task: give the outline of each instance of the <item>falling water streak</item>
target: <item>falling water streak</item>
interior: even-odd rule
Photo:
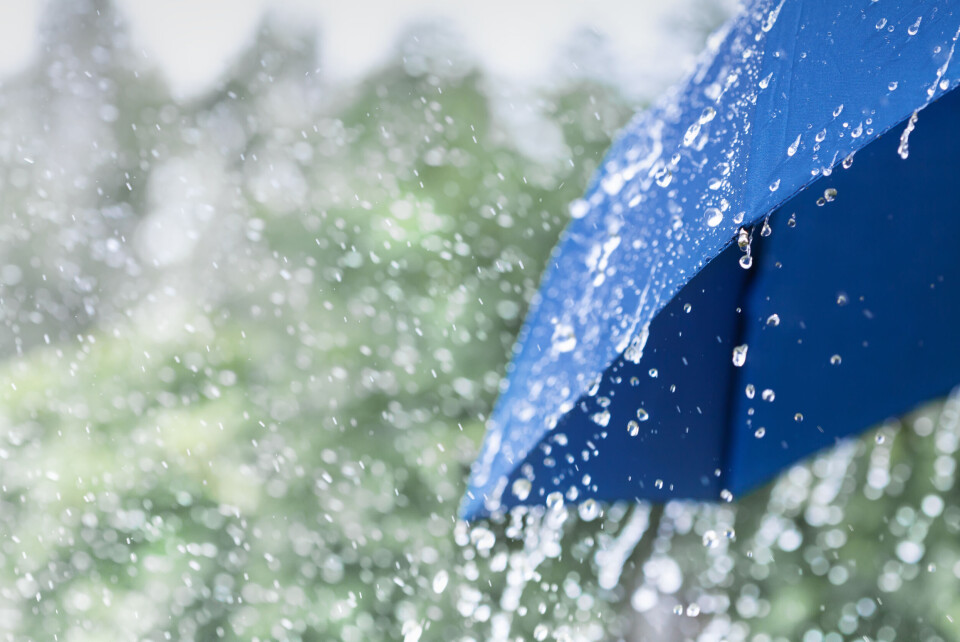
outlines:
[[[624,565],[649,527],[651,506],[643,502],[634,508],[628,521],[623,527],[610,547],[597,551],[595,560],[598,568],[598,585],[604,589],[612,589],[618,585]]]
[[[918,111],[914,111],[911,116],[905,128],[900,137],[900,141],[898,147],[898,153],[901,159],[907,159],[909,155],[909,136],[915,128],[918,117]]]

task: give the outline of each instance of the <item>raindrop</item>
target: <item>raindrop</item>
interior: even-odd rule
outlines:
[[[774,192],[778,190],[780,186],[781,180],[777,179],[769,185],[769,191]]]
[[[761,237],[769,237],[772,233],[772,228],[769,223],[769,215],[764,220],[761,229]]]
[[[598,502],[592,498],[584,500],[579,506],[578,512],[581,519],[588,522],[592,521],[598,517],[600,513],[600,507]]]
[[[848,169],[852,166],[854,159],[854,153],[850,153],[842,162],[843,169]]]
[[[440,569],[433,578],[432,586],[434,593],[439,594],[443,593],[443,592],[447,586],[449,579],[448,571]]]
[[[707,106],[703,111],[699,119],[699,124],[705,124],[711,121],[715,118],[716,114],[716,110],[711,106]]]
[[[662,167],[654,176],[655,180],[658,186],[663,187],[667,187],[671,183],[673,176],[672,172],[666,167]]]
[[[796,221],[795,214],[791,214],[791,215],[787,222],[788,227],[792,227],[791,228],[796,226]]]
[[[609,423],[611,416],[610,411],[605,409],[591,415],[591,418],[593,422],[602,427],[606,427]]]
[[[844,106],[845,105],[841,104],[833,111],[833,116],[834,118],[838,117],[843,110]],[[823,136],[817,140],[822,141],[825,136],[825,130],[822,131]]]
[[[762,390],[761,397],[763,401],[770,402],[774,401],[775,397],[775,392],[770,388]]]
[[[827,202],[831,202],[835,200],[838,192],[835,188],[827,188],[824,192],[824,198]]]
[[[588,212],[590,208],[589,204],[583,199],[577,199],[570,203],[569,211],[572,218],[577,219],[583,218]]]
[[[909,36],[913,36],[917,34],[922,20],[922,16],[917,18],[915,23],[911,25],[907,28],[907,32]]]
[[[748,251],[750,243],[750,238],[749,234],[746,229],[742,228],[739,231],[737,240],[738,246],[742,251]]]
[[[764,427],[760,427],[755,430],[754,436],[759,439],[759,438],[763,438],[765,435],[765,429]]]
[[[577,346],[577,339],[575,335],[574,329],[571,325],[564,323],[557,323],[552,336],[552,344],[554,349],[558,352],[564,353],[572,351]]]
[[[723,215],[719,208],[714,207],[710,207],[705,210],[706,222],[709,227],[716,227],[723,221]]]
[[[876,23],[875,27],[877,30],[881,30],[885,27],[887,23],[887,19],[886,18],[882,18]]]
[[[748,348],[747,343],[734,347],[732,355],[732,361],[734,366],[741,367],[744,365],[746,359]]]
[[[878,433],[876,436],[876,443],[879,444],[883,444],[885,441],[885,437],[882,433]]]
[[[840,306],[843,306],[847,304],[849,300],[848,294],[841,292],[837,294],[836,304]]]
[[[683,137],[683,146],[690,146],[694,141],[699,134],[701,130],[701,123],[698,121],[689,126],[685,133]]]
[[[543,642],[548,637],[549,633],[549,629],[546,625],[541,623],[536,626],[534,630],[533,635],[534,639],[538,642]]]
[[[547,495],[546,500],[546,505],[548,509],[557,511],[564,507],[564,498],[561,492],[555,491]]]
[[[890,91],[894,91],[897,89],[898,85],[898,81],[892,81],[888,83],[888,90]]]
[[[787,149],[787,153],[788,157],[792,157],[798,149],[801,141],[801,135],[798,135],[794,141]]]
[[[493,548],[496,541],[496,537],[493,532],[488,529],[481,526],[478,526],[473,529],[470,534],[471,541],[478,551],[482,552],[486,552]]]
[[[753,399],[755,395],[755,386],[752,384],[747,384],[745,388],[745,394],[748,399]]]
[[[637,411],[637,419],[642,422],[649,420],[649,414],[644,408],[639,408]]]
[[[798,422],[802,422],[804,418],[803,414],[798,412],[794,416],[795,421]]]
[[[729,540],[733,540],[736,538],[736,534],[734,529],[726,529],[724,532],[724,536]]]
[[[683,614],[684,610],[682,605],[677,604],[673,608],[673,613],[678,616],[684,615]]]
[[[659,489],[663,489],[664,484],[663,480],[659,479],[656,479],[654,483],[655,488]]]
[[[691,603],[686,610],[686,615],[689,617],[697,617],[700,613],[701,609],[697,603]]]
[[[835,354],[830,357],[830,361],[831,365],[839,365],[841,362],[841,357],[839,354]]]
[[[751,269],[753,260],[751,255],[747,254],[739,258],[739,265],[744,269]]]
[[[658,370],[655,368],[651,368],[648,372],[649,377],[652,378],[657,378],[658,376]]]
[[[683,309],[685,313],[690,313],[692,309],[692,305],[689,302],[684,304]]]
[[[520,501],[524,501],[528,498],[531,491],[532,485],[528,479],[522,478],[518,478],[513,483],[511,487],[512,492]]]
[[[772,326],[776,327],[780,324],[780,320],[779,315],[775,313],[770,315],[767,319],[766,323],[768,326]]]
[[[712,530],[708,530],[703,534],[702,539],[703,546],[709,549],[716,548],[720,542],[720,538],[716,531]]]
[[[720,494],[720,499],[728,503],[733,501],[733,495],[731,491],[727,489],[723,489]]]
[[[637,436],[640,428],[639,423],[635,420],[630,420],[627,424],[627,430],[629,435],[633,437]]]

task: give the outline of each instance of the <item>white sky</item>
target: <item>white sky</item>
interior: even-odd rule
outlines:
[[[688,0],[377,0],[116,0],[133,30],[134,40],[168,77],[175,92],[182,96],[200,92],[216,79],[249,40],[266,7],[318,24],[321,34],[323,71],[344,79],[355,77],[381,62],[391,50],[402,28],[423,18],[447,18],[466,36],[468,48],[493,73],[523,80],[548,71],[560,45],[578,28],[593,28],[608,37],[619,60],[629,65],[628,75],[673,79],[690,59],[689,44],[676,42],[668,23],[692,8]],[[36,46],[36,27],[45,0],[0,0],[0,79],[28,64]]]

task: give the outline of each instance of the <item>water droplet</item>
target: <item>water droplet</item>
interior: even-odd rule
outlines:
[[[531,491],[532,485],[528,479],[522,478],[518,478],[513,483],[511,487],[512,492],[520,501],[524,501],[528,498]]]
[[[643,351],[649,338],[649,323],[646,323],[637,335],[633,336],[623,354],[624,359],[635,364],[639,363],[643,355]]]
[[[707,224],[710,227],[716,227],[723,221],[723,215],[719,208],[713,207],[709,207],[704,212]]]
[[[892,81],[888,83],[888,90],[890,91],[894,91],[897,89],[898,85],[898,81]]]
[[[754,436],[759,439],[764,437],[766,432],[764,427],[760,427],[755,430]]]
[[[669,168],[664,167],[657,171],[654,176],[656,183],[661,187],[666,187],[672,182],[673,175]]]
[[[741,256],[739,260],[739,265],[744,269],[751,269],[753,261],[751,254],[746,254]]]
[[[698,121],[689,126],[683,137],[683,146],[691,146],[699,134],[701,130],[701,123]]]
[[[630,420],[627,424],[627,430],[629,435],[634,437],[638,435],[640,427],[638,422],[635,420]]]
[[[769,216],[765,218],[761,228],[761,237],[769,237],[772,233],[772,228],[769,223]]]
[[[769,191],[774,192],[778,190],[780,186],[781,180],[779,179],[774,180],[769,186]]]
[[[561,492],[555,491],[548,494],[546,498],[546,505],[548,509],[557,511],[564,507],[564,498]]]
[[[659,479],[656,479],[654,483],[655,488],[659,489],[663,489],[664,484],[663,480]]]
[[[592,521],[598,517],[600,513],[600,506],[597,501],[591,498],[583,501],[579,506],[578,511],[580,518],[584,521]]]
[[[699,124],[705,124],[713,120],[716,115],[716,110],[711,106],[707,106],[703,111],[699,119]]]
[[[745,388],[745,394],[749,400],[755,398],[755,386],[752,384],[747,384]]]
[[[848,169],[852,166],[854,159],[854,153],[850,153],[842,162],[843,169]]]
[[[913,36],[917,34],[922,20],[922,16],[917,18],[915,23],[911,25],[907,28],[907,32],[909,36]]]
[[[689,617],[696,617],[700,614],[701,610],[697,603],[691,603],[686,610],[686,615]]]
[[[736,538],[736,534],[734,529],[726,529],[724,532],[724,536],[729,540],[733,540]]]
[[[543,642],[548,637],[549,633],[549,629],[546,625],[541,623],[536,626],[534,630],[533,635],[534,639],[538,642]]]
[[[720,499],[728,503],[733,501],[733,495],[731,491],[727,489],[723,489],[720,494]]]
[[[658,370],[655,368],[651,368],[648,372],[649,377],[652,378],[657,378],[658,376]]]
[[[795,214],[791,214],[791,215],[787,222],[788,227],[792,227],[791,228],[796,226],[796,221]]]
[[[842,360],[840,355],[839,354],[835,354],[830,357],[830,361],[831,365],[840,365]]]
[[[841,292],[837,294],[836,304],[840,306],[843,306],[847,304],[849,300],[848,294]]]
[[[780,323],[780,317],[775,313],[770,315],[767,319],[766,323],[768,326],[772,326],[777,327]]]
[[[761,22],[761,28],[763,32],[769,32],[773,27],[776,22],[780,12],[784,4],[784,0],[781,0],[781,2],[767,14],[766,18]]]
[[[703,546],[709,549],[716,548],[720,542],[720,538],[716,531],[712,530],[708,530],[703,534],[702,539]]]
[[[802,422],[804,418],[803,414],[798,412],[794,416],[795,421],[798,422]]]
[[[732,361],[734,366],[741,367],[744,365],[747,355],[748,347],[747,343],[734,347],[732,354]]]
[[[494,545],[496,541],[496,537],[493,532],[486,528],[481,526],[473,527],[469,538],[478,551],[483,552],[489,551]]]
[[[770,402],[774,401],[775,397],[775,392],[770,388],[762,390],[761,397],[763,401]]]
[[[787,150],[788,157],[792,157],[797,151],[799,147],[801,140],[801,135],[798,135],[792,144],[791,143]]]
[[[637,413],[637,419],[642,422],[649,420],[649,413],[643,408],[638,408]]]
[[[432,584],[433,591],[437,594],[442,594],[448,584],[449,576],[447,571],[442,569],[437,572],[433,579]]]
[[[611,415],[608,410],[604,409],[592,415],[591,418],[593,422],[602,427],[606,427],[609,423]]]
[[[887,23],[887,19],[886,18],[882,18],[876,23],[875,27],[877,30],[881,30],[885,27]]]
[[[577,199],[570,203],[569,207],[569,211],[572,218],[577,219],[583,218],[588,212],[590,208],[589,204],[583,199]]]
[[[572,351],[577,346],[577,340],[574,329],[571,325],[564,323],[556,323],[552,337],[552,344],[554,349],[558,352],[564,353]]]
[[[885,441],[885,437],[882,433],[878,433],[876,436],[876,443],[879,444],[883,444]]]
[[[673,609],[673,613],[678,616],[679,616],[683,615],[684,610],[682,605],[677,604],[679,605],[674,606]]]
[[[692,309],[692,304],[688,302],[684,304],[683,309],[685,313],[690,313]]]
[[[835,200],[838,192],[835,188],[827,188],[824,192],[824,198],[827,202],[831,202]]]

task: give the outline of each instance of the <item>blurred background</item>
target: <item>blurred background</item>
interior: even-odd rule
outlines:
[[[459,524],[457,508],[517,332],[546,259],[615,132],[687,70],[709,36],[737,8],[728,1],[553,3],[309,3],[55,0],[3,3],[0,25],[0,640],[732,640],[960,640],[960,514],[954,482],[960,425],[960,399],[937,402],[795,468],[769,487],[732,505],[637,505],[515,514],[502,523]]]

